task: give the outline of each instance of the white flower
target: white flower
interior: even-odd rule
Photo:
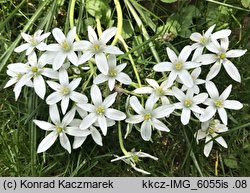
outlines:
[[[187,125],[189,122],[191,114],[191,111],[195,113],[202,114],[203,114],[203,110],[197,105],[202,103],[207,99],[208,95],[207,93],[201,93],[197,95],[193,96],[194,94],[192,90],[187,90],[186,94],[184,94],[181,90],[176,87],[173,87],[172,92],[173,90],[174,96],[181,102],[175,103],[175,108],[178,109],[182,109],[181,117],[181,121],[183,125]]]
[[[109,55],[108,62],[108,73],[102,73],[97,76],[94,80],[94,84],[98,84],[102,83],[106,81],[108,81],[108,85],[111,92],[113,90],[115,86],[115,82],[116,80],[126,85],[130,85],[132,81],[128,75],[122,72],[122,70],[126,67],[126,63],[121,64],[117,66],[116,65],[116,59],[115,55]]]
[[[239,101],[233,100],[227,100],[231,92],[232,86],[233,85],[230,85],[223,91],[221,95],[220,96],[217,88],[213,82],[209,81],[206,84],[206,88],[208,93],[209,93],[210,98],[209,98],[203,103],[206,105],[208,105],[204,113],[200,118],[200,119],[202,122],[207,121],[213,117],[218,110],[218,112],[220,117],[223,123],[223,124],[227,125],[227,119],[228,121],[227,114],[227,113],[225,109],[231,109],[238,110],[242,108],[243,106]]]
[[[198,79],[198,78],[201,72],[201,68],[199,67],[197,68],[196,68],[192,71],[191,75],[192,77],[194,82],[193,87],[189,88],[184,85],[182,86],[181,90],[184,91],[188,90],[188,89],[193,91],[195,93],[193,94],[198,94],[200,91],[199,87],[198,86],[198,85],[203,84],[207,81],[200,79]],[[179,80],[177,81],[183,84],[181,80]]]
[[[8,68],[7,73],[11,78],[10,79],[6,84],[4,88],[6,88],[12,86],[14,84],[18,83],[19,81],[26,72],[27,70],[27,65],[22,63],[12,63],[14,64],[10,64],[6,67]],[[15,100],[17,100],[21,92],[22,87],[21,87],[17,89],[16,85],[14,86]],[[29,81],[24,85],[31,87],[33,87],[33,83],[30,81]]]
[[[43,42],[42,41],[47,38],[50,34],[50,32],[46,33],[42,35],[43,30],[39,30],[35,32],[33,36],[29,35],[25,33],[21,33],[21,35],[23,38],[27,43],[21,45],[16,48],[15,49],[14,51],[19,53],[20,52],[24,52],[22,51],[26,50],[26,55],[28,55],[32,53],[34,49],[35,48],[36,48],[41,51],[44,51],[46,47],[46,44]]]
[[[214,25],[210,27],[209,28],[205,33],[201,34],[197,32],[191,34],[190,39],[197,43],[192,44],[192,48],[195,49],[195,52],[194,52],[192,61],[195,61],[196,57],[201,55],[205,47],[207,47],[212,43],[212,39],[219,39],[228,37],[231,33],[231,30],[227,29],[224,29],[216,32],[212,34],[213,29],[214,31],[215,25]]]
[[[72,64],[77,65],[78,58],[75,52],[73,51],[80,51],[82,46],[83,45],[79,42],[74,42],[74,39],[76,35],[76,27],[73,27],[68,33],[66,38],[65,36],[61,30],[62,29],[56,28],[55,27],[52,31],[52,33],[58,44],[51,44],[46,47],[46,50],[53,52],[55,52],[55,54],[53,62],[53,68],[54,70],[58,70],[63,64],[66,58],[72,63]]]
[[[58,72],[53,70],[49,68],[45,68],[46,62],[42,59],[46,59],[44,57],[40,57],[38,60],[35,52],[33,52],[29,55],[28,56],[28,64],[22,66],[26,69],[26,71],[24,75],[23,75],[17,83],[15,89],[14,87],[14,91],[18,91],[20,89],[25,85],[32,79],[33,79],[33,83],[36,94],[43,100],[46,92],[46,87],[45,82],[43,76],[50,77],[48,78],[58,79]]]
[[[141,134],[142,138],[146,141],[150,141],[152,131],[152,127],[160,131],[162,131],[169,132],[169,128],[162,122],[158,119],[169,116],[174,110],[174,105],[165,105],[155,108],[154,107],[156,100],[155,98],[152,94],[147,100],[145,106],[145,110],[142,106],[137,98],[138,97],[132,96],[130,99],[130,105],[138,115],[134,115],[126,119],[126,122],[134,124],[141,123],[142,121],[141,128]]]
[[[205,138],[205,143],[206,143],[204,147],[204,154],[207,158],[208,157],[212,149],[213,145],[213,139],[215,140],[221,145],[225,148],[227,148],[227,144],[223,138],[224,137],[217,137],[218,135],[218,133],[222,133],[228,131],[228,129],[226,125],[220,123],[220,121],[216,119],[211,119],[213,120],[210,120],[201,124],[201,129],[197,131],[194,136],[196,137],[197,143],[198,145],[198,141]],[[211,142],[208,142],[209,141]]]
[[[133,148],[131,152],[128,152],[128,155],[122,156],[120,157],[116,155],[113,155],[117,158],[111,160],[111,162],[113,162],[121,160],[125,162],[125,163],[129,165],[135,170],[143,174],[150,174],[150,173],[137,167],[136,168],[136,163],[141,160],[138,158],[142,157],[140,158],[145,158],[147,157],[157,161],[158,159],[158,158],[147,153],[141,152],[142,151],[137,152],[136,153],[134,149]]]
[[[89,131],[87,130],[81,130],[78,128],[69,126],[70,123],[73,119],[75,114],[74,110],[69,111],[64,117],[61,122],[57,106],[58,105],[51,105],[49,109],[50,114],[50,118],[52,122],[52,123],[47,122],[38,120],[33,120],[33,121],[36,125],[42,129],[47,131],[51,131],[41,142],[38,147],[37,153],[40,153],[45,151],[51,147],[59,136],[61,146],[65,149],[70,153],[71,153],[71,146],[68,138],[66,134],[73,136],[85,136],[89,135]]]
[[[92,85],[91,88],[90,93],[93,104],[88,104],[90,103],[84,104],[77,104],[77,106],[89,112],[90,112],[82,121],[80,125],[80,129],[85,129],[89,127],[94,123],[97,121],[101,129],[104,136],[107,134],[107,119],[115,120],[117,121],[124,120],[127,116],[122,112],[118,110],[109,107],[115,102],[115,100],[117,93],[114,93],[106,97],[103,102],[101,92],[98,86],[96,85]]]
[[[147,83],[152,87],[144,87],[138,88],[133,91],[134,93],[143,94],[152,94],[158,102],[159,99],[160,97],[162,104],[169,104],[169,101],[166,95],[173,95],[171,89],[169,89],[171,85],[168,80],[163,81],[160,86],[154,79],[146,79]]]
[[[168,79],[168,80],[170,84],[174,82],[178,76],[184,84],[189,88],[193,86],[193,80],[191,76],[188,71],[188,69],[190,69],[195,68],[200,66],[200,63],[189,61],[187,61],[188,58],[192,51],[192,50],[191,46],[185,46],[180,53],[178,57],[175,53],[175,52],[168,47],[167,48],[167,53],[169,58],[171,62],[162,62],[157,64],[153,67],[154,71],[161,72],[170,71],[170,73]]]
[[[77,78],[73,79],[69,84],[69,79],[68,74],[66,70],[62,68],[59,72],[59,82],[60,84],[57,83],[52,81],[47,81],[48,85],[56,92],[54,92],[47,97],[46,102],[47,104],[51,105],[55,104],[60,101],[61,101],[61,106],[62,112],[64,115],[68,107],[70,98],[73,102],[82,103],[86,103],[87,101],[87,97],[84,95],[78,92],[74,91],[78,86],[80,84],[81,78]]]
[[[108,72],[108,65],[105,53],[112,54],[116,55],[123,54],[123,53],[120,49],[115,46],[109,45],[108,47],[106,44],[116,33],[117,29],[114,27],[108,29],[104,31],[99,39],[97,38],[97,34],[91,26],[88,26],[88,37],[89,41],[79,41],[83,44],[82,49],[84,53],[79,59],[78,64],[80,64],[84,63],[94,56],[95,54],[95,60],[97,67],[103,74],[107,74]]]
[[[238,49],[228,51],[229,42],[229,38],[224,38],[220,40],[220,45],[217,40],[213,40],[213,44],[210,45],[207,49],[216,54],[205,54],[198,57],[196,61],[198,61],[205,65],[214,63],[215,64],[211,67],[206,79],[209,80],[213,79],[219,72],[221,68],[222,64],[230,77],[234,80],[241,83],[241,79],[240,74],[238,70],[235,66],[229,59],[230,58],[234,58],[239,57],[245,54],[247,50],[242,50]]]

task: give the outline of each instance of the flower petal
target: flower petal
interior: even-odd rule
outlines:
[[[57,53],[53,62],[53,70],[58,70],[63,64],[67,55],[65,53],[61,52],[57,52]]]
[[[158,82],[153,79],[146,79],[147,83],[151,86],[156,89],[157,88],[159,88],[159,84],[157,83]]]
[[[113,54],[113,55],[117,55],[124,54],[124,52],[122,52],[119,48],[115,46],[109,45],[110,46],[106,46],[103,51],[106,53]]]
[[[138,88],[133,91],[134,93],[143,94],[149,94],[153,93],[153,88],[149,87],[140,87],[142,88]]]
[[[148,121],[144,121],[141,126],[141,136],[145,141],[149,141],[151,137],[152,131],[151,127],[151,123]]]
[[[219,93],[217,88],[213,82],[211,81],[207,81],[205,85],[206,89],[208,93],[211,98],[218,98],[219,97]]]
[[[75,52],[73,51],[71,51],[67,53],[67,57],[72,64],[76,66],[78,66],[78,58]]]
[[[155,127],[157,130],[162,131],[169,132],[170,131],[168,127],[162,122],[154,118],[152,119],[153,127]]]
[[[210,80],[214,78],[219,72],[221,68],[221,64],[218,62],[216,62],[210,69],[209,73],[207,75],[206,80]]]
[[[88,50],[91,46],[92,45],[89,41],[83,40],[75,42],[73,44],[73,50],[76,51],[84,51]]]
[[[108,81],[108,86],[111,92],[114,88],[115,86],[115,80],[117,79],[113,78],[110,78]]]
[[[228,37],[231,33],[231,30],[227,29],[224,29],[213,33],[212,36],[213,39],[220,39]]]
[[[100,132],[94,127],[90,127],[91,135],[96,144],[100,145],[100,146],[104,145],[102,143],[102,138]]]
[[[94,84],[100,84],[108,80],[108,76],[103,74],[100,74],[96,76],[93,81]]]
[[[97,106],[100,105],[102,102],[102,95],[100,90],[98,86],[96,85],[92,85],[91,88],[91,93],[90,93],[92,101],[96,107]]]
[[[54,143],[56,140],[58,136],[58,133],[55,131],[53,131],[45,137],[40,143],[37,150],[37,153],[41,153],[45,151],[51,147]]]
[[[223,108],[219,108],[218,111],[220,117],[223,123],[223,124],[227,125],[227,123],[228,119],[226,110]]]
[[[177,56],[175,52],[171,49],[168,47],[166,48],[168,57],[170,59],[171,63],[173,63],[177,60]]]
[[[46,87],[45,82],[42,76],[40,75],[35,77],[34,78],[34,82],[33,80],[34,86],[34,88],[37,95],[42,99],[44,99],[44,98],[46,91]]]
[[[193,87],[194,83],[192,78],[188,71],[186,70],[182,70],[184,71],[181,71],[178,75],[181,80],[185,86],[187,86],[189,88]]]
[[[144,119],[142,115],[132,115],[134,116],[130,116],[130,117],[126,119],[126,122],[130,123],[135,124],[142,122]]]
[[[222,93],[220,96],[220,99],[225,100],[229,97],[230,94],[232,89],[232,85],[229,85]]]
[[[107,122],[105,117],[103,116],[98,116],[98,123],[103,134],[105,137],[107,134]]]
[[[80,57],[77,63],[77,66],[84,63],[90,59],[90,57],[91,59],[94,54],[93,52],[88,51],[86,52],[81,56]]]
[[[211,138],[210,136],[207,136],[205,142],[206,143],[207,143],[206,145],[205,143],[204,150],[203,151],[205,156],[208,157],[212,149],[213,145],[213,141],[211,141],[208,143],[207,142],[212,139]]]
[[[48,68],[44,68],[42,74],[42,75],[52,79],[59,79],[59,73],[56,71],[52,69]]]
[[[67,37],[67,42],[71,44],[72,44],[75,38],[76,34],[76,27],[75,26],[68,32]]]
[[[130,98],[130,105],[137,114],[142,114],[144,110],[144,109],[140,103],[137,97],[133,96]]]
[[[95,113],[91,113],[87,115],[82,121],[80,125],[80,129],[84,130],[85,129],[89,128],[95,121],[96,123],[97,117]]]
[[[56,127],[52,124],[48,122],[37,120],[33,120],[34,123],[40,128],[47,131],[51,131],[55,129],[53,128]]]
[[[193,100],[195,104],[199,104],[204,102],[208,97],[208,94],[206,93],[201,93],[193,97]]]
[[[52,33],[54,37],[59,44],[63,42],[63,40],[64,42],[66,38],[61,29],[57,28],[54,28],[52,31]]]
[[[46,103],[50,105],[54,105],[55,104],[61,100],[62,100],[62,96],[57,92],[55,92],[51,94],[46,98]]]
[[[214,116],[216,112],[216,108],[212,106],[210,106],[206,108],[204,112],[200,117],[201,118],[199,118],[201,122],[205,122],[209,120]]]
[[[153,69],[154,71],[159,72],[171,71],[173,68],[173,64],[169,62],[162,62],[157,64],[153,67]]]
[[[95,59],[97,67],[100,72],[104,74],[108,74],[108,65],[106,57],[104,53],[99,53],[95,54]]]
[[[75,90],[79,85],[81,81],[81,78],[76,78],[74,79],[70,82],[69,87],[71,90]],[[66,78],[65,77],[65,79],[66,79]]]
[[[230,50],[227,52],[226,53],[226,57],[229,58],[234,58],[239,57],[245,54],[247,50],[233,49],[235,50]]]
[[[173,86],[172,91],[174,95],[179,101],[183,101],[184,100],[186,96],[185,95],[181,90],[176,87],[174,87]]]
[[[24,43],[26,44],[23,44],[15,48],[14,51],[18,53],[23,52],[23,51],[28,49],[30,46],[30,44],[28,43]]]
[[[83,94],[73,91],[72,91],[70,95],[70,99],[75,102],[78,103],[87,103],[88,100],[86,96]]]
[[[60,89],[61,85],[60,87],[60,84],[57,83],[52,81],[47,81],[47,83],[52,89],[56,91]]]
[[[190,39],[195,42],[198,42],[199,43],[202,37],[203,37],[200,33],[196,32],[194,34],[193,32],[190,36]]]
[[[116,79],[121,83],[122,83],[126,85],[130,85],[132,81],[130,77],[126,74],[122,72],[121,72],[117,75]]]
[[[228,60],[227,60],[223,62],[223,65],[226,71],[230,77],[234,80],[238,82],[241,82],[241,78],[240,74],[238,70],[232,62]]]
[[[72,121],[74,119],[75,113],[76,112],[75,109],[72,109],[63,117],[62,121],[62,125],[65,127],[69,125]]]
[[[117,33],[117,28],[116,27],[112,27],[107,29],[101,34],[100,41],[101,39],[102,43],[106,44],[114,35],[115,37],[116,31]]]
[[[163,105],[159,107],[155,109],[154,109],[152,113],[154,117],[158,119],[161,118],[169,116],[173,111],[174,111],[175,107],[174,105]]]
[[[89,41],[93,43],[94,42],[98,41],[97,35],[93,28],[90,26],[89,25],[87,31],[88,29],[88,39],[91,40]]]
[[[107,110],[106,108],[105,115],[105,116],[112,120],[116,120],[118,121],[126,119],[126,117],[125,113],[122,112],[118,110],[110,108],[108,108]]]
[[[222,138],[224,137],[218,137],[214,139],[216,140],[216,141],[225,148],[227,148],[228,147],[226,141]]]
[[[216,55],[214,54],[204,54],[199,56],[198,56],[195,61],[200,62],[201,62],[202,65],[212,64],[212,63],[216,62],[217,58],[216,60]]]
[[[78,148],[83,144],[87,137],[75,137],[74,140],[73,145],[73,149],[77,149]]]
[[[115,101],[117,94],[117,92],[116,92],[112,94],[108,96],[107,96],[103,102],[104,109],[105,108],[109,108]]]
[[[186,61],[191,53],[192,51],[192,50],[191,46],[187,45],[189,46],[185,46],[181,51],[178,57],[182,62],[186,62]]]
[[[181,121],[183,125],[187,125],[189,122],[191,113],[190,109],[184,108],[183,109],[181,115]]]
[[[68,138],[65,133],[63,133],[63,132],[59,134],[60,143],[62,147],[68,151],[70,154],[71,152],[71,146]]]
[[[94,113],[96,109],[94,105],[86,103],[87,104],[82,103],[80,103],[76,105],[78,106],[78,107],[88,112]]]
[[[238,102],[240,101],[232,100],[228,100],[224,101],[224,105],[223,103],[224,108],[230,109],[237,110],[241,109],[243,107],[242,103]]]

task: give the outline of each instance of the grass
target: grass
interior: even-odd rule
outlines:
[[[98,19],[95,15],[97,9],[91,10],[91,5],[87,6],[81,1],[54,1],[50,0],[38,1],[34,0],[29,2],[16,0],[14,1],[1,1],[0,6],[0,53],[0,156],[0,176],[142,176],[129,166],[122,162],[109,163],[114,155],[122,155],[119,145],[118,136],[118,130],[116,126],[109,129],[107,136],[103,138],[103,147],[97,146],[89,137],[82,147],[69,154],[56,142],[45,154],[36,154],[37,145],[44,136],[44,132],[40,130],[32,123],[33,119],[48,120],[48,108],[44,101],[39,100],[31,89],[24,89],[18,101],[14,100],[14,94],[11,88],[3,89],[8,79],[6,72],[6,65],[23,59],[25,55],[12,52],[14,48],[21,43],[20,31],[24,31],[32,33],[39,28],[49,31],[57,26],[67,31],[73,23],[69,21],[70,14],[74,16],[73,22],[78,28],[79,38],[86,38],[86,28],[88,24],[95,26]],[[250,24],[249,9],[243,7],[241,3],[232,0],[222,1],[181,1],[171,4],[164,4],[159,0],[145,1],[127,0],[120,2],[122,6],[123,26],[122,35],[130,51],[119,58],[131,65],[125,69],[129,76],[134,77],[134,68],[138,69],[139,78],[143,86],[147,83],[143,80],[148,77],[159,79],[163,76],[153,73],[152,68],[156,63],[167,59],[165,48],[168,46],[180,51],[183,46],[189,43],[188,34],[192,32],[205,30],[213,23],[217,23],[217,29],[230,28],[232,32],[230,48],[245,48],[249,50]],[[150,172],[152,176],[250,176],[250,152],[250,92],[249,88],[250,82],[250,55],[248,51],[244,56],[234,61],[242,76],[242,83],[238,84],[230,79],[223,69],[214,81],[220,90],[224,90],[229,84],[233,84],[233,90],[230,98],[239,100],[245,105],[241,111],[229,111],[229,132],[222,134],[229,146],[227,150],[215,143],[209,159],[203,155],[203,145],[196,145],[193,135],[200,125],[194,122],[187,126],[182,126],[179,119],[171,115],[168,120],[171,133],[153,134],[151,142],[143,142],[139,133],[134,129],[124,142],[127,151],[135,148],[151,154],[160,159],[156,161],[145,159],[137,164],[142,168]],[[117,25],[117,14],[114,10],[115,4],[110,0],[102,8],[100,23],[103,28]],[[175,38],[171,41],[167,41],[163,38],[165,29]],[[122,123],[121,128],[124,137],[126,130],[126,125]],[[177,28],[172,20],[177,20],[181,25]],[[124,50],[124,45],[118,40],[118,46]],[[126,99],[124,95],[120,97],[122,101]],[[133,78],[134,83],[139,83],[137,79]],[[74,5],[75,9],[68,10]]]

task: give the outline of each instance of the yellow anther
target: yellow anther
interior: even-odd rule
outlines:
[[[96,113],[99,115],[103,115],[105,111],[106,110],[102,107],[104,106],[100,106],[96,109]]]
[[[60,93],[65,96],[66,94],[67,96],[70,92],[70,89],[67,87],[63,87],[60,89]]]
[[[32,66],[31,69],[32,72],[34,73],[38,72],[38,67],[36,66]]]
[[[96,51],[98,51],[100,49],[100,45],[98,44],[96,44],[93,46]]]
[[[63,130],[63,128],[61,127],[56,127],[56,129],[57,133],[61,133]]]
[[[109,70],[108,75],[111,77],[116,77],[117,76],[117,72],[116,69],[112,68],[110,69]]]
[[[144,120],[150,120],[151,118],[151,114],[145,114],[144,116]]]
[[[176,70],[180,70],[183,66],[183,63],[182,62],[178,62],[174,64],[174,66]]]
[[[164,90],[160,87],[155,90],[156,95],[160,96],[164,96],[165,93]]]
[[[185,99],[184,104],[184,106],[188,108],[192,106],[193,102],[193,101],[189,99]]]
[[[71,47],[66,40],[64,41],[60,44],[61,48],[65,51],[69,51],[71,48]]]
[[[223,106],[223,100],[219,99],[215,100],[214,99],[214,103],[215,107],[219,108]]]

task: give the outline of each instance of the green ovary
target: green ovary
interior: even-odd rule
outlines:
[[[63,128],[61,127],[56,127],[56,131],[57,133],[61,133],[63,130]]]
[[[96,44],[93,46],[96,51],[98,51],[100,49],[100,45],[98,44]]]
[[[219,108],[223,106],[223,100],[219,99],[215,100],[214,99],[214,103],[215,107]]]
[[[209,127],[208,129],[208,133],[211,135],[215,133],[215,129],[213,127]]]
[[[70,93],[70,89],[67,87],[62,87],[60,91],[61,94],[64,95],[64,96],[69,94]]]
[[[218,58],[222,60],[226,59],[226,54],[224,53],[220,53],[222,54],[218,55]]]
[[[32,66],[31,69],[32,72],[34,73],[38,72],[38,67],[36,66]]]
[[[64,51],[68,51],[71,50],[71,46],[69,45],[67,41],[63,41],[60,45],[61,47]]]
[[[163,89],[160,87],[156,89],[155,92],[157,96],[164,96],[164,94],[165,94]]]
[[[117,75],[117,71],[113,68],[111,68],[108,73],[109,76],[112,77],[116,77]]]
[[[150,115],[152,114],[145,114],[144,116],[144,120],[150,120],[152,116]]]
[[[182,69],[183,65],[183,63],[182,62],[178,62],[174,64],[175,69],[178,70]]]
[[[192,100],[188,99],[187,98],[184,102],[184,106],[188,108],[192,106],[193,103]]]
[[[100,106],[96,109],[96,113],[99,115],[103,115],[105,111],[106,110],[102,107],[104,106]]]

